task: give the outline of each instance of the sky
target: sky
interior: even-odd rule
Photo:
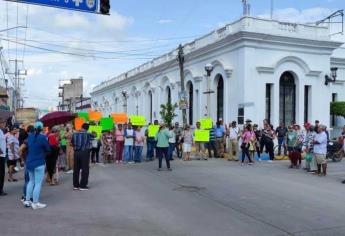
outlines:
[[[23,95],[25,99],[24,107],[37,107],[43,109],[57,106],[59,101],[58,94],[59,81],[82,76],[84,79],[84,96],[88,96],[94,86],[175,48],[181,43],[186,43],[219,27],[236,20],[242,16],[242,5],[241,0],[147,0],[143,1],[133,0],[111,0],[111,16],[105,16],[59,9],[0,1],[0,39],[3,54],[10,71],[14,71],[14,64],[8,60],[23,60],[19,67],[27,70],[28,74],[23,81]],[[345,0],[274,0],[274,18],[278,20],[305,23],[312,23],[329,15],[334,11],[345,8]],[[249,0],[252,16],[269,17],[270,13],[270,0]],[[17,26],[26,26],[28,27],[2,32],[1,30]]]

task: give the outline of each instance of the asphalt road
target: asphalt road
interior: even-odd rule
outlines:
[[[0,198],[0,236],[30,235],[46,236],[55,235],[72,236],[145,235],[149,236],[178,235],[214,236],[227,235],[242,236],[258,235],[262,236],[279,235],[329,235],[333,236],[345,235],[345,185],[340,184],[345,175],[345,163],[330,163],[329,177],[317,177],[299,170],[288,169],[288,163],[284,161],[272,163],[257,163],[253,166],[241,166],[237,163],[220,160],[186,162],[173,161],[173,172],[155,170],[157,163],[148,163],[125,166],[93,166],[90,173],[90,192],[72,191],[72,176],[66,174],[62,176],[60,185],[55,187],[43,186],[41,200],[49,206],[45,209],[39,210],[25,209],[19,200],[22,182],[11,184],[6,183],[6,190],[10,195]]]

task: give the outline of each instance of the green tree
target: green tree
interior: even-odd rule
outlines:
[[[331,105],[331,115],[341,116],[341,117],[345,118],[345,102],[332,102]]]
[[[160,114],[163,120],[166,125],[171,126],[173,119],[178,116],[177,115],[175,112],[175,111],[178,106],[176,102],[174,105],[169,102],[165,104],[161,104],[161,109]]]

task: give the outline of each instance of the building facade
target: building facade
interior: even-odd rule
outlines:
[[[256,123],[261,124],[263,119],[269,119],[275,127],[281,122],[288,124],[294,122],[302,124],[306,121],[313,121],[317,119],[327,125],[331,125],[330,104],[331,100],[345,101],[345,55],[340,47],[344,43],[331,40],[328,26],[316,26],[288,23],[250,17],[244,17],[239,20],[214,31],[183,46],[185,56],[184,71],[188,104],[187,115],[188,123],[193,124],[200,118],[207,116],[208,111],[207,102],[210,98],[210,113],[213,120],[222,119],[228,122],[235,120],[242,121],[249,118]],[[123,112],[144,115],[150,121],[160,118],[160,105],[169,101],[173,103],[178,102],[181,89],[179,66],[176,58],[179,51],[175,50],[142,65],[117,77],[102,83],[95,88],[91,94],[93,108],[101,111],[106,115],[112,112]],[[331,76],[332,67],[338,68],[336,81],[325,85],[325,75]],[[205,65],[210,63],[214,66],[210,78],[206,76]],[[176,120],[182,121],[181,110]],[[215,93],[205,94],[209,89]],[[339,118],[338,126],[343,121]]]

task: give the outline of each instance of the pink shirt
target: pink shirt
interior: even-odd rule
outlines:
[[[243,142],[245,143],[249,143],[250,142],[252,137],[253,137],[254,133],[249,131],[246,131],[242,136]]]
[[[144,144],[144,138],[145,136],[140,132],[135,132],[135,146],[143,146]]]
[[[124,130],[121,130],[121,131],[117,129],[115,132],[115,137],[116,141],[124,141]]]

